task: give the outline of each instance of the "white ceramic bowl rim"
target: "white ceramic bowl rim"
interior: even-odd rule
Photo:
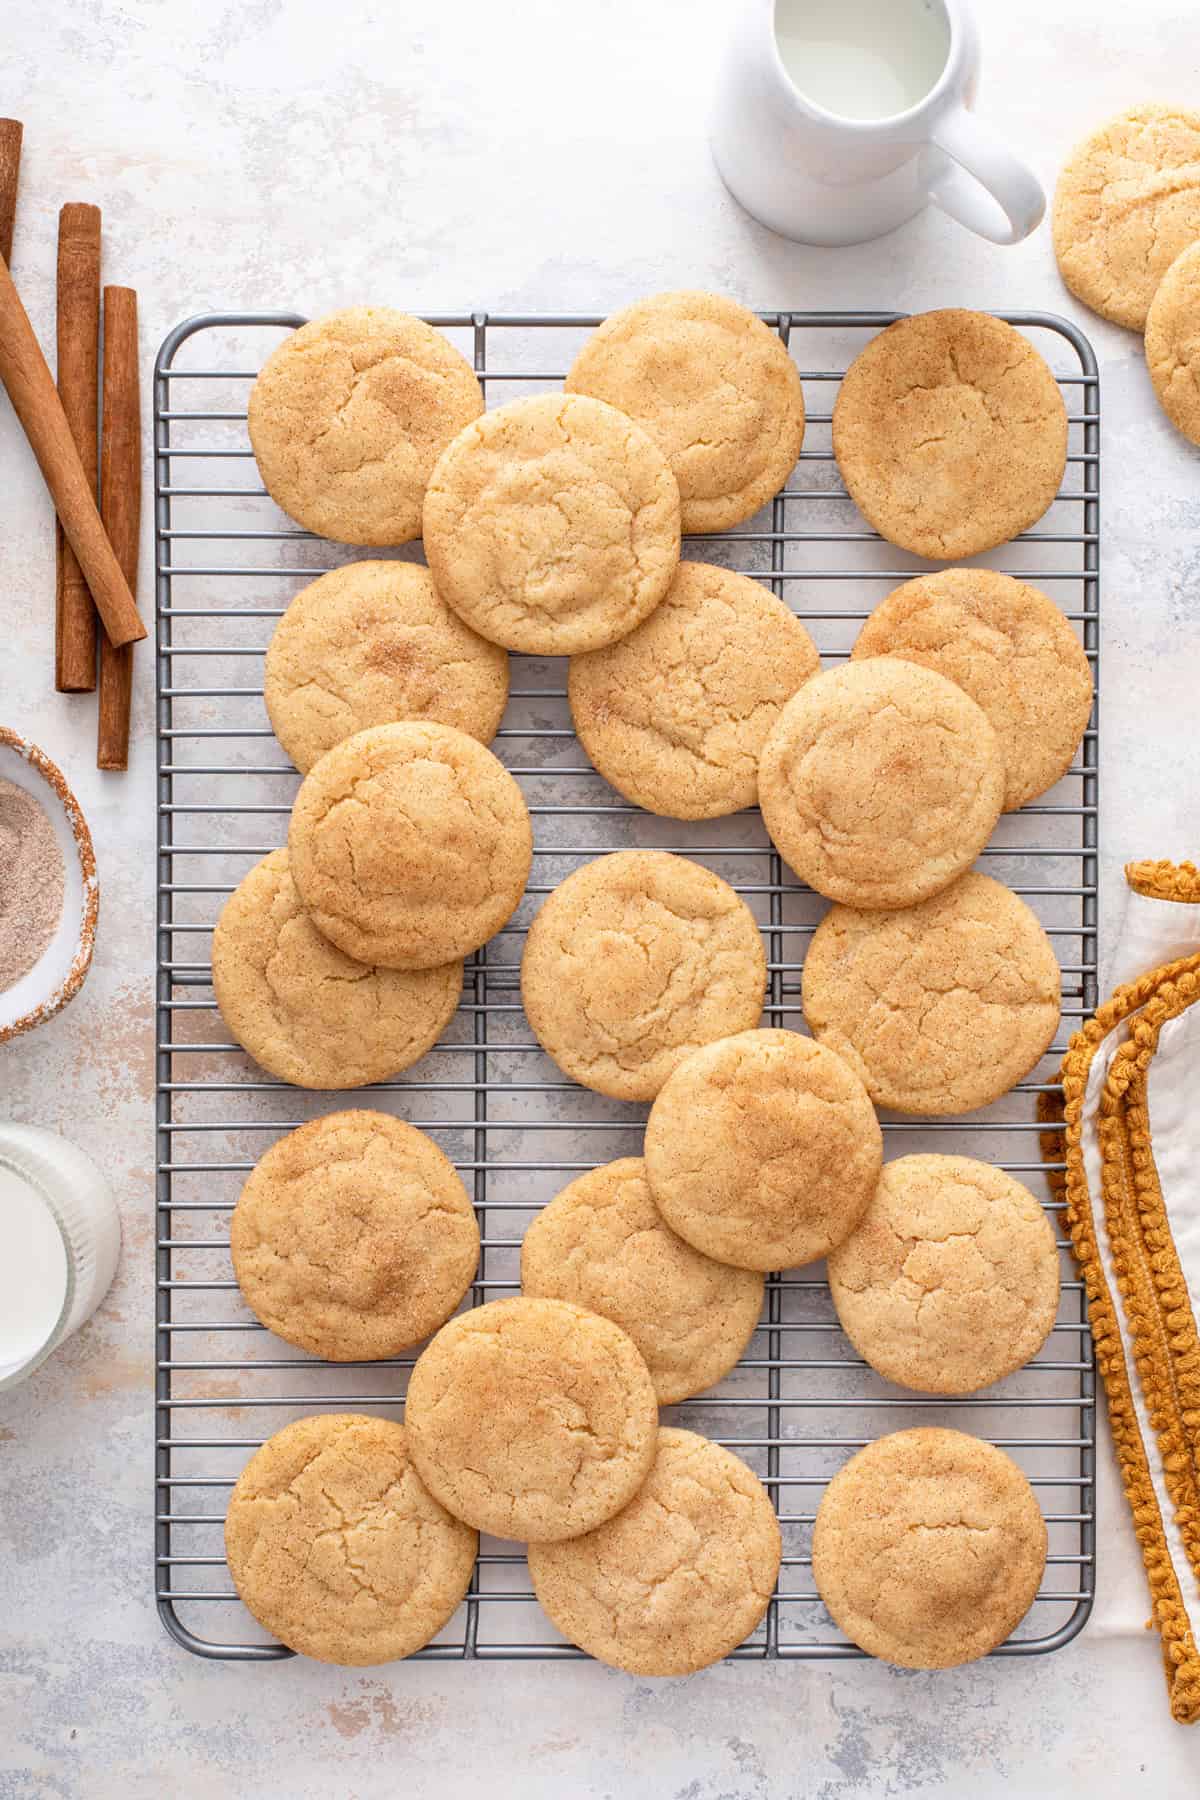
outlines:
[[[81,986],[91,963],[99,902],[98,880],[91,836],[79,805],[58,767],[43,751],[13,730],[0,726],[0,776],[28,790],[43,804],[51,820],[64,857],[65,885],[63,914],[55,934],[36,965],[0,996],[0,1044],[50,1018],[72,999]]]

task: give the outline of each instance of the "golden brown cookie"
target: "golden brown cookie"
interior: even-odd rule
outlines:
[[[776,1515],[764,1486],[739,1457],[710,1440],[684,1429],[662,1428],[652,1468],[640,1492],[616,1517],[584,1536],[566,1542],[530,1545],[528,1559],[534,1590],[543,1609],[566,1638],[604,1663],[634,1674],[653,1676],[683,1675],[707,1667],[732,1651],[760,1624],[772,1596],[781,1560],[781,1537]]]
[[[1000,1168],[966,1157],[916,1153],[885,1164],[870,1205],[851,1235],[829,1253],[828,1279],[840,1322],[857,1350],[885,1379],[929,1393],[964,1394],[986,1386],[1024,1365],[1037,1353],[1054,1323],[1059,1299],[1059,1260],[1053,1230],[1032,1192]]]
[[[854,660],[890,655],[934,670],[956,683],[985,711],[999,739],[1006,767],[1004,809],[1013,812],[1053,785],[1067,771],[1089,721],[1094,687],[1086,653],[1060,609],[1041,591],[1006,574],[978,568],[955,568],[920,577],[895,589],[869,616],[852,651]]]
[[[1145,326],[1145,354],[1151,379],[1160,403],[1173,424],[1193,443],[1200,443],[1200,242],[1187,247],[1168,268],[1151,302]]]
[[[454,1515],[493,1535],[535,1542],[569,1538],[590,1531],[620,1510],[640,1487],[654,1459],[658,1411],[653,1384],[642,1357],[627,1334],[606,1318],[560,1300],[516,1297],[472,1309],[446,1324],[415,1363],[407,1395],[406,1420],[414,1462],[427,1486]]]
[[[424,507],[423,533],[427,560],[442,597],[477,633],[512,650],[540,655],[573,654],[613,642],[637,626],[662,600],[678,564],[680,541],[678,486],[661,452],[645,431],[616,409],[582,395],[548,394],[510,402],[468,426],[443,453],[430,480]]]
[[[876,1104],[912,1114],[937,1116],[971,1111],[1000,1097],[1031,1071],[1052,1042],[1060,1015],[1060,975],[1054,950],[1040,922],[1023,900],[993,879],[971,871],[940,895],[901,912],[859,912],[838,905],[830,910],[813,935],[802,970],[804,1016],[815,1037],[844,1058],[859,1076]]]
[[[739,1267],[766,1271],[800,1265],[820,1258],[855,1228],[874,1192],[882,1161],[882,1137],[874,1111],[861,1081],[837,1055],[796,1032],[768,1029],[740,1033],[696,1051],[670,1075],[653,1105],[645,1133],[645,1166],[653,1199],[669,1227],[704,1254]]]
[[[521,1250],[521,1290],[529,1295],[567,1300],[608,1317],[626,1331],[646,1361],[660,1406],[675,1403],[714,1385],[735,1365],[754,1333],[762,1309],[762,1275],[715,1261],[691,1247],[666,1226],[652,1199],[642,1160],[631,1156],[594,1169],[571,1182],[535,1217],[525,1233]]]
[[[480,1237],[471,1203],[452,1164],[429,1136],[398,1118],[376,1111],[350,1110],[314,1119],[279,1139],[258,1162],[242,1190],[231,1219],[231,1258],[243,1298],[266,1328],[315,1355],[335,1362],[392,1357],[440,1327],[456,1308],[477,1272]]]
[[[414,972],[368,966],[348,958],[314,927],[302,906],[291,875],[288,851],[276,850],[253,867],[226,902],[213,933],[212,973],[216,1002],[231,1034],[262,1067],[278,1078],[305,1088],[343,1089],[383,1080],[411,1066],[434,1044],[454,1014],[463,987],[461,960]]]
[[[1060,174],[1051,215],[1054,246],[1062,278],[1074,294],[1100,315],[1136,330],[1142,329],[1159,282],[1180,252],[1200,238],[1200,112],[1152,104],[1135,107],[1111,120],[1076,147]]]
[[[299,591],[276,626],[265,659],[264,699],[275,735],[303,774],[329,749],[366,727],[405,720],[425,720],[450,725],[487,744],[499,726],[508,695],[508,655],[476,635],[440,599],[427,568],[399,561],[366,560],[332,570]]]
[[[1007,1638],[1030,1608],[1038,1589],[1047,1556],[1047,1530],[1033,1490],[1021,1469],[1004,1452],[973,1436],[942,1428],[918,1428],[885,1435],[855,1454],[831,1481],[819,1506],[813,1537],[813,1576],[822,1600],[841,1631],[868,1653],[908,1669],[951,1668],[983,1656]]]
[[[946,309],[898,320],[866,345],[844,377],[833,412],[833,449],[849,494],[870,524],[886,539],[918,555],[941,561],[965,558],[1008,541],[1040,519],[1055,498],[1066,464],[1068,426],[1062,395],[1050,369],[1031,343],[1003,320],[962,309]]]
[[[477,1533],[446,1512],[428,1493],[412,1464],[404,1426],[391,1420],[354,1414],[326,1414],[297,1420],[276,1433],[252,1456],[232,1491],[225,1523],[225,1548],[232,1577],[241,1599],[256,1619],[290,1649],[322,1661],[362,1667],[403,1658],[422,1648],[453,1615],[469,1586],[477,1550]]]
[[[819,667],[819,655],[807,631],[787,606],[752,579],[709,564],[682,561],[664,600],[648,619],[615,645],[570,659],[567,689],[577,736],[597,769],[623,796],[653,812],[678,819],[714,818],[754,805],[757,794],[757,760],[766,736],[786,701]]]
[[[322,536],[349,543],[382,546],[402,544],[420,535],[424,490],[437,457],[456,434],[483,411],[483,392],[469,364],[442,335],[420,320],[390,308],[358,306],[310,322],[289,336],[269,357],[250,392],[248,418],[250,438],[265,487],[278,505],[302,526]]]
[[[975,860],[997,822],[1004,797],[1005,767],[1001,743],[981,707],[950,679],[915,663],[882,657],[850,663],[813,678],[787,703],[767,738],[759,764],[759,798],[764,822],[776,847],[797,875],[826,897],[858,908],[908,906],[943,889]]]
[[[693,291],[662,293],[634,303],[609,317],[584,344],[565,381],[567,391],[591,395],[620,409],[649,431],[666,456],[680,487],[683,531],[691,533],[719,532],[750,517],[783,487],[798,458],[806,424],[799,373],[783,341],[751,311],[725,296]]]
[[[532,830],[528,810],[516,782],[486,747],[454,728],[427,722],[405,722],[369,728],[340,743],[322,757],[302,782],[292,810],[288,846],[297,890],[316,927],[349,957],[388,968],[424,969],[466,956],[493,936],[508,920],[523,895],[532,859]]]
[[[666,851],[618,851],[576,869],[549,896],[529,930],[521,966],[521,995],[526,1013],[538,1041],[564,1072],[584,1086],[618,1099],[652,1100],[671,1071],[699,1045],[758,1024],[765,996],[766,962],[759,929],[747,905],[726,882],[699,864]]]

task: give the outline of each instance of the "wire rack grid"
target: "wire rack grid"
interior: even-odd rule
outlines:
[[[260,487],[244,423],[250,381],[298,316],[211,314],[185,321],[165,340],[155,368],[158,732],[156,1600],[166,1629],[197,1655],[256,1660],[290,1655],[258,1628],[233,1595],[220,1539],[225,1499],[248,1455],[276,1428],[317,1408],[399,1411],[413,1356],[378,1364],[320,1364],[265,1333],[241,1303],[228,1256],[228,1219],[244,1176],[271,1142],[303,1120],[351,1103],[400,1111],[443,1145],[473,1192],[484,1247],[471,1304],[515,1290],[523,1225],[574,1173],[639,1149],[645,1110],[602,1099],[565,1081],[534,1043],[519,1004],[518,971],[523,934],[542,897],[577,864],[613,848],[656,845],[698,858],[733,882],[760,919],[770,965],[766,1021],[804,1029],[798,993],[804,946],[824,906],[780,865],[755,811],[696,826],[659,819],[623,802],[589,766],[572,732],[561,660],[513,658],[511,699],[495,748],[523,788],[535,823],[535,865],[526,900],[508,928],[468,963],[462,1004],[443,1041],[404,1077],[349,1095],[313,1095],[269,1079],[226,1037],[212,998],[208,943],[219,906],[253,861],[282,842],[298,778],[272,737],[261,698],[262,657],[274,622],[302,582],[361,553],[294,529]],[[740,1365],[717,1389],[666,1413],[730,1446],[756,1469],[776,1503],[785,1539],[780,1583],[762,1627],[735,1656],[782,1658],[858,1656],[827,1619],[811,1581],[810,1528],[825,1483],[852,1451],[887,1430],[920,1423],[952,1424],[1003,1444],[1030,1474],[1050,1527],[1050,1562],[1034,1608],[998,1654],[1048,1653],[1069,1641],[1085,1623],[1094,1589],[1094,1375],[1083,1292],[1064,1253],[1061,1310],[1045,1349],[1027,1369],[981,1394],[944,1402],[890,1387],[855,1356],[838,1328],[820,1267],[770,1278],[761,1326]],[[805,449],[787,488],[745,528],[692,541],[685,552],[759,578],[800,614],[828,664],[847,655],[862,619],[893,585],[925,567],[868,531],[841,486],[830,445],[831,402],[852,355],[895,314],[763,314],[799,363],[809,409]],[[1058,1220],[1035,1117],[1036,1096],[1050,1088],[1066,1036],[1096,1004],[1098,734],[1094,715],[1072,770],[1051,793],[1001,822],[979,865],[1026,896],[1053,937],[1063,973],[1063,1027],[1046,1058],[1012,1094],[968,1120],[884,1119],[887,1155],[929,1148],[985,1156],[1029,1183]],[[1071,427],[1064,489],[1040,525],[983,561],[1036,582],[1059,601],[1097,666],[1099,593],[1099,381],[1090,344],[1070,323],[1042,313],[1004,314],[1045,353],[1063,387]],[[574,1657],[535,1605],[519,1547],[484,1541],[468,1599],[425,1657]],[[488,315],[482,312],[430,318],[473,361],[490,403],[555,387],[595,318]]]

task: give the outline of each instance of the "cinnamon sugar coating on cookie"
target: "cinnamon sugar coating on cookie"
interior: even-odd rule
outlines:
[[[614,642],[638,625],[660,603],[676,570],[680,546],[678,486],[661,452],[644,430],[617,409],[583,395],[548,394],[511,402],[485,415],[460,433],[441,456],[430,479],[422,516],[426,557],[442,598],[479,634],[512,650],[537,655],[574,654]]]
[[[213,935],[212,970],[216,1001],[230,1033],[266,1070],[283,1080],[308,1088],[346,1089],[385,1079],[410,1066],[433,1045],[455,1012],[462,988],[462,963],[458,959],[425,970],[393,970],[360,963],[343,954],[313,924],[302,905],[291,874],[287,850],[271,852],[247,874],[223,908]]]
[[[414,1468],[404,1426],[388,1419],[351,1414],[325,1414],[298,1420],[275,1434],[253,1455],[233,1489],[225,1522],[225,1550],[237,1592],[256,1619],[291,1649],[325,1662],[364,1667],[408,1656],[430,1641],[454,1613],[469,1586],[478,1545],[477,1533],[446,1512],[428,1492]]]
[[[683,561],[663,601],[647,620],[615,645],[570,659],[568,693],[576,734],[596,768],[623,796],[657,814],[680,819],[714,818],[754,805],[757,794],[757,763],[763,742],[785,703],[819,668],[819,655],[808,632],[787,606],[756,581],[712,565]]]
[[[565,389],[603,399],[638,421],[661,447],[680,486],[683,531],[691,533],[719,532],[750,517],[782,488],[800,453],[806,421],[799,373],[783,341],[751,311],[725,296],[679,290],[641,300],[608,317],[586,342],[566,378]]]
[[[822,1257],[855,1227],[871,1198],[882,1162],[882,1136],[863,1083],[836,1054],[796,1032],[770,1029],[739,1033],[695,1052],[669,1078],[653,1105],[645,1136],[646,1168],[654,1201],[669,1226],[699,1251],[737,1266],[764,1271],[801,1265]]]
[[[454,1515],[494,1535],[529,1541],[557,1540],[590,1531],[620,1510],[640,1488],[654,1457],[658,1406],[646,1364],[627,1334],[605,1317],[559,1300],[520,1297],[491,1303],[465,1312],[446,1324],[416,1362],[407,1394],[406,1419],[414,1460],[427,1486]]]
[[[365,729],[329,750],[306,776],[294,803],[289,834],[292,869],[301,898],[317,928],[349,956],[385,967],[423,969],[470,954],[505,925],[523,895],[532,859],[532,831],[528,810],[516,782],[486,747],[456,729],[427,722],[404,722]]]
[[[443,336],[421,320],[389,308],[357,306],[308,323],[286,339],[268,359],[250,392],[248,420],[250,437],[264,485],[278,505],[305,528],[338,541],[375,546],[398,545],[420,536],[424,490],[435,461],[450,439],[484,409],[480,384],[466,360]]]
[[[1024,1365],[1037,1353],[1054,1323],[1059,1300],[1059,1258],[1052,1228],[1032,1192],[1002,1169],[968,1157],[916,1154],[886,1163],[866,1212],[850,1236],[829,1253],[828,1279],[840,1322],[860,1354],[886,1379],[929,1393],[962,1394],[987,1386]]]
[[[619,1099],[651,1100],[674,1068],[698,1046],[758,1024],[765,996],[766,964],[761,933],[747,905],[725,881],[696,862],[664,851],[624,851],[600,857],[576,870],[554,890],[531,925],[522,959],[521,990],[526,1014],[541,1045],[566,1073],[586,1087]]]
[[[1004,795],[1005,771],[1001,744],[983,711],[956,683],[915,663],[885,658],[853,662],[813,678],[786,705],[767,738],[759,764],[759,796],[765,825],[779,851],[795,873],[828,898],[864,909],[911,905],[945,887],[975,860],[998,819]]]
[[[1055,253],[1065,284],[1087,305],[1106,318],[1135,330],[1143,329],[1158,286],[1176,257],[1200,237],[1200,112],[1148,103],[1116,116],[1077,146],[1062,170],[1054,197],[1052,224]]]
[[[970,872],[942,893],[912,908],[884,913],[833,906],[814,932],[803,967],[802,990],[805,1018],[815,1037],[842,1056],[859,1076],[876,1104],[912,1114],[938,1116],[974,1110],[1000,1097],[1032,1070],[1052,1042],[1060,1017],[1060,975],[1053,947],[1039,920],[1023,900],[992,878]]]
[[[572,1301],[610,1318],[627,1332],[647,1362],[660,1406],[675,1403],[716,1383],[735,1365],[758,1325],[763,1299],[762,1276],[706,1257],[670,1230],[653,1202],[641,1158],[630,1157],[606,1164],[573,1180],[531,1221],[520,1249],[523,1293]]]
[[[869,523],[888,540],[918,555],[939,560],[961,559],[1008,541],[1040,519],[1056,496],[1067,463],[1067,412],[1056,380],[1035,347],[1009,324],[984,313],[949,308],[901,319],[874,338],[854,361],[841,384],[833,415],[833,449],[848,492]]]
[[[762,1621],[772,1596],[781,1561],[781,1533],[769,1495],[754,1473],[735,1454],[696,1433],[675,1428],[660,1429],[653,1465],[640,1492],[616,1518],[587,1535],[565,1543],[530,1545],[529,1568],[539,1603],[566,1637],[601,1661],[630,1673],[651,1676],[683,1675],[708,1666],[735,1649]]]
[[[976,1437],[944,1428],[921,1428],[888,1434],[861,1450],[834,1476],[821,1501],[813,1534],[813,1578],[833,1621],[864,1651],[900,1666],[918,1669],[952,1668],[985,1655],[1008,1637],[1033,1603],[1046,1562],[1047,1530],[1034,1492],[1022,1470],[1002,1451]]]

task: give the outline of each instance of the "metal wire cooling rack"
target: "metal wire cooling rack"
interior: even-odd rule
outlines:
[[[249,1453],[275,1428],[318,1407],[398,1410],[413,1359],[335,1366],[308,1359],[262,1330],[240,1302],[228,1255],[228,1217],[246,1173],[272,1140],[304,1119],[351,1103],[401,1111],[441,1143],[472,1187],[484,1245],[474,1301],[514,1290],[523,1225],[576,1172],[639,1149],[643,1113],[567,1083],[534,1044],[520,1007],[517,972],[524,929],[543,896],[579,861],[621,846],[661,846],[694,855],[733,881],[760,918],[769,957],[768,1021],[803,1028],[798,986],[804,945],[823,907],[780,867],[756,812],[694,827],[658,819],[622,802],[589,766],[571,731],[561,661],[514,658],[511,706],[495,746],[524,789],[536,826],[534,878],[515,922],[468,965],[463,1002],[443,1042],[404,1077],[351,1095],[312,1095],[268,1079],[227,1038],[210,991],[209,938],[217,910],[254,859],[283,842],[297,777],[271,736],[261,698],[261,660],[274,621],[302,582],[358,553],[294,530],[260,487],[244,425],[248,387],[262,360],[299,317],[210,314],[184,322],[164,342],[155,370],[159,782],[158,786],[156,1596],[165,1627],[196,1654],[249,1660],[284,1656],[235,1600],[221,1550],[224,1502]],[[763,1626],[737,1656],[795,1658],[859,1655],[831,1626],[811,1585],[811,1521],[826,1480],[855,1448],[900,1425],[950,1423],[1002,1443],[1029,1473],[1051,1526],[1048,1573],[1029,1617],[998,1654],[1051,1652],[1082,1628],[1093,1594],[1093,1365],[1081,1286],[1065,1256],[1059,1321],[1031,1367],[979,1396],[940,1402],[889,1387],[850,1352],[817,1269],[770,1280],[762,1325],[738,1369],[715,1391],[667,1413],[730,1445],[757,1470],[777,1503],[786,1545],[779,1587]],[[827,663],[847,654],[863,616],[895,584],[923,566],[866,531],[839,483],[829,441],[831,403],[848,360],[894,314],[764,314],[800,363],[810,415],[804,451],[789,487],[747,527],[691,542],[688,553],[751,573],[789,601],[815,636]],[[1055,1216],[1033,1111],[1071,1029],[1096,1005],[1097,731],[1094,717],[1073,769],[1047,797],[1002,820],[981,865],[1030,899],[1057,944],[1063,974],[1064,1028],[1046,1059],[1014,1093],[967,1121],[884,1120],[888,1155],[929,1147],[986,1156],[1036,1187]],[[1005,314],[1042,349],[1064,388],[1071,425],[1065,487],[1043,522],[985,562],[1037,581],[1071,617],[1095,666],[1098,644],[1099,387],[1093,351],[1073,325],[1045,314]],[[533,1601],[522,1554],[485,1540],[469,1598],[425,1656],[456,1658],[572,1656]],[[431,319],[472,359],[491,403],[557,385],[594,318],[471,314]]]

